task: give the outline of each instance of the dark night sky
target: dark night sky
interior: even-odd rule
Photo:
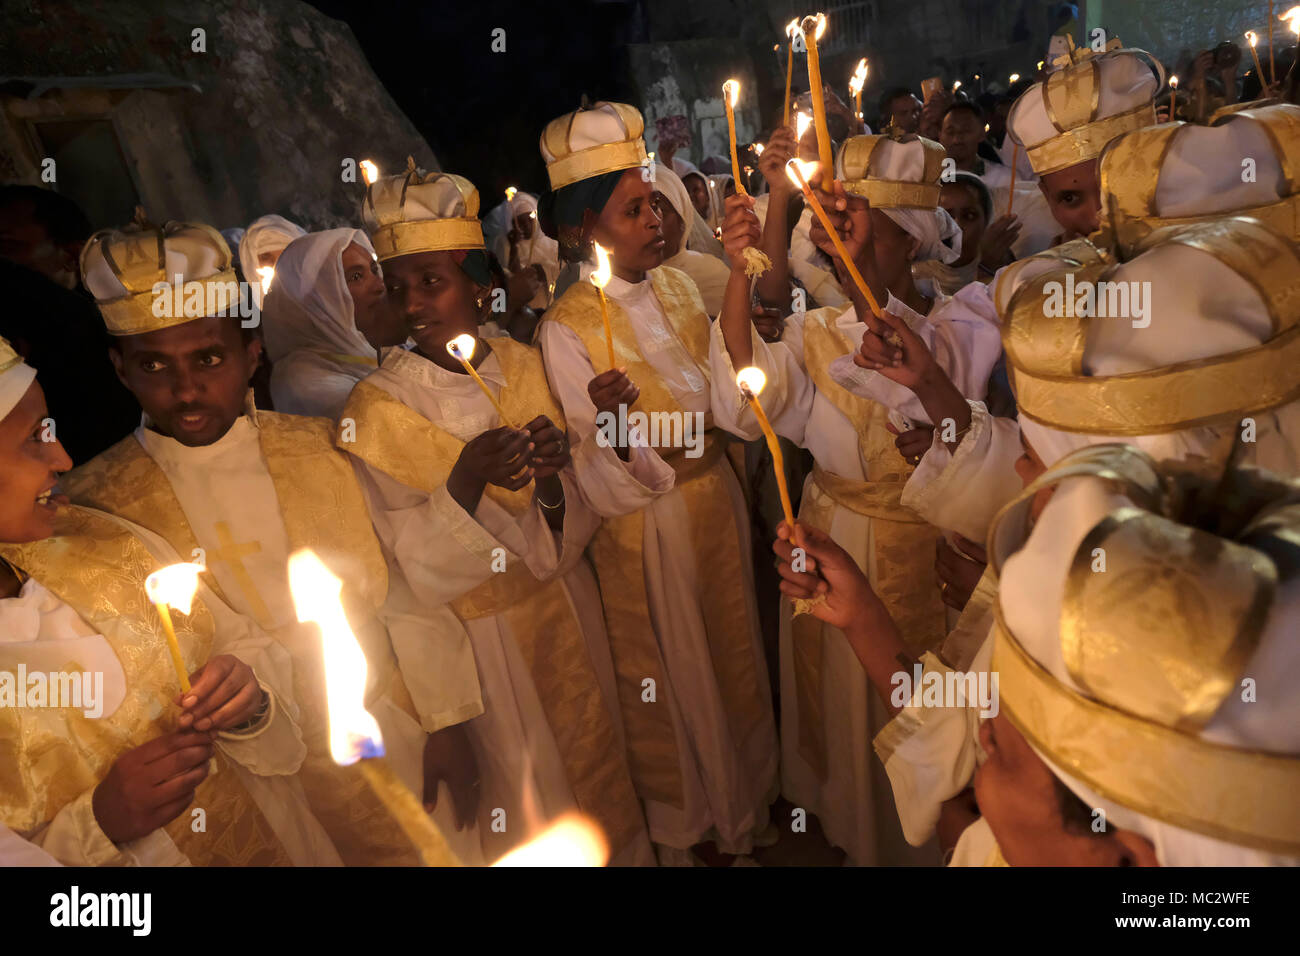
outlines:
[[[310,0],[315,8],[350,25],[379,79],[430,144],[444,170],[466,176],[479,187],[485,213],[509,184],[538,194],[546,188],[545,166],[536,147],[544,123],[578,106],[583,92],[595,99],[632,100],[624,52],[626,43],[644,38],[639,2],[546,1],[529,3],[476,0],[424,3],[390,0]],[[506,30],[506,53],[491,52],[491,33],[496,26]]]

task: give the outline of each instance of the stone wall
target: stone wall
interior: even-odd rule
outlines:
[[[438,168],[430,148],[377,79],[347,26],[296,0],[214,0],[202,3],[171,0],[63,0],[25,0],[0,6],[0,61],[4,77],[4,122],[0,124],[0,180],[38,183],[40,160],[30,126],[35,121],[66,117],[110,118],[139,196],[152,219],[191,218],[224,227],[245,224],[263,213],[277,212],[311,229],[358,222],[362,184],[341,181],[342,159],[372,158],[385,173],[401,169],[409,152],[426,168]],[[13,78],[79,78],[32,97],[32,85]],[[204,29],[206,52],[194,52],[192,30]],[[124,89],[110,89],[113,77],[127,77]],[[133,89],[130,78],[148,76]]]

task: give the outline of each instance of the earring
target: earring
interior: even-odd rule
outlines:
[[[484,301],[483,297],[479,296],[476,300],[476,305],[477,309],[481,311],[483,307]]]

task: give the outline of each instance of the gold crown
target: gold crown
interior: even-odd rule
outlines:
[[[363,207],[363,217],[378,259],[382,261],[399,256],[423,252],[454,250],[483,249],[485,245],[478,214],[480,202],[477,188],[465,177],[439,172],[427,173],[417,168],[412,157],[408,157],[408,168],[404,174],[380,179],[368,186]],[[455,206],[459,215],[434,218],[407,219],[406,203],[411,189],[431,199],[448,186],[455,190],[456,200],[443,206]]]
[[[644,120],[639,110],[628,104],[601,101],[559,117],[548,123],[540,137],[540,146],[547,163],[547,172],[552,190],[606,173],[641,166],[648,160],[644,142]],[[622,140],[575,150],[570,147],[570,135],[574,122],[582,113],[603,109],[616,117],[624,135]]]
[[[1300,483],[1249,467],[1221,469],[1202,462],[1157,462],[1130,445],[1092,445],[1064,458],[999,513],[990,531],[989,554],[1003,557],[1028,539],[1032,498],[1040,491],[1081,475],[1101,478],[1132,503],[1107,514],[1081,541],[1066,576],[1059,630],[1062,660],[1076,691],[1046,669],[1021,645],[997,608],[993,660],[1003,712],[1054,765],[1105,797],[1155,819],[1239,845],[1292,854],[1300,853],[1300,817],[1294,805],[1300,774],[1298,756],[1246,749],[1209,741],[1198,734],[1236,687],[1259,645],[1275,601],[1280,570],[1269,554],[1289,548],[1300,532]],[[1105,573],[1094,572],[1097,549],[1104,549]]]
[[[157,331],[211,315],[239,315],[241,293],[229,246],[217,230],[207,224],[170,221],[160,227],[145,221],[143,211],[138,209],[135,221],[123,229],[107,229],[96,232],[85,245],[79,259],[83,283],[91,263],[99,257],[126,291],[121,297],[96,300],[110,334],[122,336]],[[182,279],[180,290],[171,281],[178,277],[166,274],[166,240],[184,237],[207,245],[217,254],[218,272],[208,276]]]
[[[924,154],[922,178],[918,181],[889,180],[873,176],[871,172],[872,159],[883,142],[903,142],[898,138],[887,134],[851,136],[841,147],[837,161],[837,178],[841,180],[846,192],[866,198],[876,208],[921,208],[932,209],[938,206],[940,191],[940,178],[946,151],[939,143],[919,136],[907,142],[919,142]]]
[[[1246,279],[1259,293],[1270,316],[1274,336],[1261,345],[1229,354],[1142,371],[1108,376],[1089,376],[1082,369],[1089,323],[1109,320],[1074,315],[1075,309],[1052,309],[1061,315],[1050,317],[1044,303],[1069,281],[1078,288],[1108,280],[1123,265],[1102,260],[1075,270],[1071,265],[1035,278],[1012,295],[1003,323],[1003,340],[1019,413],[1043,425],[1071,433],[1119,436],[1153,435],[1229,420],[1288,403],[1300,396],[1300,249],[1251,218],[1225,218],[1152,233],[1144,247],[1182,245],[1208,253]]]
[[[1221,113],[1218,123],[1251,122],[1259,124],[1265,133],[1285,179],[1287,195],[1271,203],[1196,216],[1161,217],[1156,214],[1156,198],[1161,172],[1178,136],[1189,126],[1185,123],[1163,124],[1123,134],[1107,146],[1100,161],[1103,228],[1121,256],[1127,257],[1152,232],[1163,227],[1189,224],[1231,216],[1256,218],[1294,241],[1300,241],[1300,170],[1294,157],[1300,156],[1300,106],[1285,104],[1266,106],[1248,104],[1254,107]]]
[[[1100,103],[1103,61],[1120,56],[1143,55],[1150,61],[1158,77],[1157,89],[1164,84],[1164,68],[1156,58],[1146,51],[1134,48],[1119,48],[1117,39],[1110,42],[1105,52],[1096,55],[1089,49],[1083,49],[1057,58],[1063,67],[1024,92],[1012,107],[1011,115],[1015,114],[1022,101],[1029,105],[1034,97],[1041,99],[1042,108],[1057,134],[1040,143],[1026,147],[1009,129],[1009,135],[1024,149],[1035,174],[1042,176],[1096,158],[1110,140],[1121,133],[1154,124],[1156,120],[1154,98],[1131,109],[1103,119],[1097,118]],[[1066,38],[1073,49],[1072,38]]]

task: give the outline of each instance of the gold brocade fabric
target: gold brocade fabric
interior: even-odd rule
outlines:
[[[851,421],[859,434],[859,454],[867,482],[847,479],[817,466],[800,506],[799,522],[830,534],[834,507],[841,506],[871,518],[874,550],[863,570],[893,618],[905,643],[915,654],[934,647],[944,638],[946,617],[933,564],[939,532],[900,503],[902,489],[913,470],[900,455],[886,426],[889,411],[881,404],[852,394],[831,379],[828,369],[832,360],[853,351],[853,345],[835,326],[835,309],[823,309],[808,313],[804,321],[805,365],[818,391]],[[799,719],[801,756],[825,779],[827,768],[822,686],[825,640],[831,639],[820,621],[805,613],[792,621],[793,666]]]
[[[940,186],[939,182],[946,153],[940,143],[921,137],[917,139],[923,147],[924,160],[919,180],[887,180],[872,175],[871,166],[872,157],[882,142],[891,139],[886,135],[862,135],[849,138],[841,149],[837,169],[837,176],[843,183],[846,192],[867,198],[872,206],[883,208],[936,208],[939,202]]]
[[[528,666],[565,767],[568,782],[582,811],[600,823],[615,855],[632,842],[643,827],[635,790],[583,639],[581,629],[561,577],[539,582],[522,560],[516,560],[450,605],[461,620],[498,616],[504,617]],[[354,388],[342,417],[355,420],[357,441],[339,444],[354,455],[405,484],[429,494],[443,486],[466,444],[378,387],[363,381]],[[540,355],[532,348],[503,338],[490,343],[506,378],[498,398],[509,420],[524,422],[544,413],[561,429],[566,424],[549,391]],[[513,492],[490,484],[484,494],[516,517],[532,506],[533,483]]]
[[[1036,146],[1027,148],[1026,154],[1036,175],[1043,176],[1096,158],[1110,141],[1123,133],[1155,124],[1155,106],[1149,102],[1127,112],[1064,131]]]
[[[144,545],[113,520],[80,507],[60,507],[53,535],[39,542],[0,547],[3,556],[42,583],[108,641],[125,673],[126,698],[114,713],[91,720],[78,709],[0,708],[0,822],[17,831],[28,831],[49,822],[62,808],[102,780],[119,756],[175,729],[179,711],[172,699],[180,691],[160,619],[145,596],[144,579],[157,568],[155,560]],[[192,806],[206,810],[208,832],[193,832],[190,812],[182,812],[165,830],[194,865],[259,866],[291,864],[288,855],[223,754],[217,753],[222,768],[199,784]],[[208,659],[213,633],[212,616],[197,599],[189,616],[174,612],[173,620],[187,668],[194,670]]]
[[[745,591],[743,532],[735,523],[727,485],[734,478],[724,457],[725,438],[710,428],[701,458],[687,459],[682,448],[656,447],[657,454],[676,471],[676,484],[689,514],[698,585],[697,600],[705,625],[713,669],[733,741],[743,742],[763,725],[770,708],[765,687],[761,687],[752,642],[756,627]],[[624,714],[634,781],[640,796],[681,808],[684,802],[681,767],[671,715],[665,706],[648,706],[640,700],[645,678],[664,688],[666,675],[650,614],[644,566],[645,531],[643,511],[603,521],[589,548],[604,597],[604,610]],[[681,271],[662,266],[648,275],[671,329],[707,380],[710,325],[697,291]],[[629,319],[615,300],[608,301],[616,359],[641,390],[629,412],[684,414],[666,383],[641,355]],[[576,332],[591,357],[605,355],[606,346],[599,301],[590,283],[576,282],[544,317],[544,321],[557,321]]]
[[[433,251],[484,249],[484,239],[480,221],[475,217],[430,220],[402,221],[381,226],[372,234],[372,243],[380,261],[404,255]]]
[[[1197,734],[1237,688],[1271,614],[1280,569],[1291,573],[1286,555],[1300,536],[1300,484],[1254,468],[1228,468],[1202,461],[1157,462],[1130,445],[1096,445],[1072,454],[1028,487],[1025,496],[1077,476],[1104,478],[1138,506],[1122,506],[1101,519],[1079,544],[1065,581],[1059,635],[1063,665],[1083,694],[1053,675],[1025,650],[997,610],[992,671],[998,673],[1001,705],[1026,738],[1060,768],[1106,797],[1155,819],[1233,843],[1291,855],[1300,852],[1300,817],[1293,798],[1300,781],[1300,758],[1222,745]],[[1023,495],[996,518],[989,542],[1008,552],[1025,537]]]
[[[257,424],[263,455],[275,487],[291,550],[309,547],[344,581],[342,597],[346,614],[366,657],[369,671],[366,699],[369,704],[386,695],[418,722],[377,610],[387,595],[387,567],[370,523],[364,497],[347,458],[333,448],[333,424],[324,419],[257,412]],[[324,672],[318,630],[294,623],[268,631],[293,657],[295,695],[301,710],[300,725],[308,751],[300,775],[309,804],[347,865],[417,865],[420,858],[402,831],[359,774],[337,765],[329,754]],[[75,502],[117,514],[162,536],[184,557],[198,547],[194,533],[164,473],[132,435],[64,477],[64,489]],[[204,581],[221,597],[214,575],[206,572]]]
[[[1076,433],[1120,436],[1156,434],[1235,419],[1289,402],[1300,395],[1300,253],[1293,244],[1249,219],[1233,218],[1162,231],[1157,235],[1162,247],[1176,244],[1203,251],[1233,270],[1256,289],[1271,318],[1275,336],[1258,346],[1223,355],[1137,372],[1105,376],[1082,375],[1082,361],[1090,322],[1131,322],[1129,316],[1046,316],[1047,285],[1066,280],[1065,272],[1052,273],[1022,287],[1013,297],[1002,334],[1020,414],[1049,427]],[[1097,263],[1078,270],[1075,286],[1109,280],[1118,265]]]

